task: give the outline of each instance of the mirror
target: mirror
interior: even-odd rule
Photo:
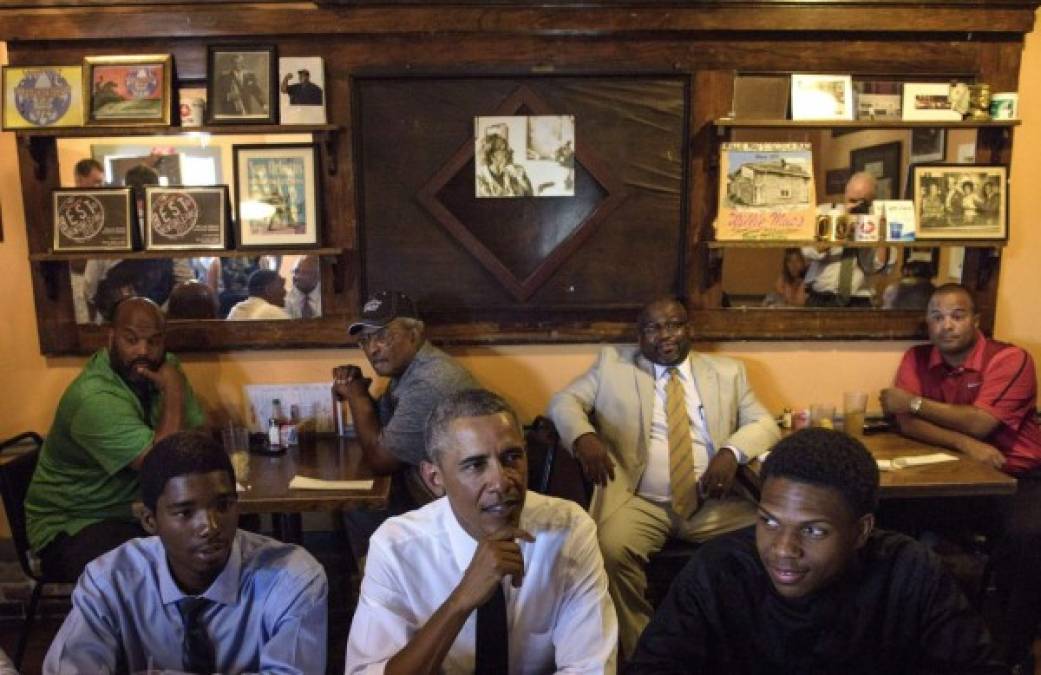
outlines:
[[[893,309],[923,309],[930,287],[952,281],[962,281],[963,247],[920,248],[902,247],[847,248],[822,246],[799,248],[713,248],[713,268],[720,287],[719,302],[722,307],[779,307]],[[812,143],[817,204],[842,204],[847,181],[855,172],[867,172],[876,177],[876,199],[910,199],[908,178],[911,165],[922,163],[966,163],[975,161],[976,130],[935,128],[854,130],[822,128],[748,129],[732,129],[733,141],[799,141]],[[844,257],[855,259],[848,262],[851,300],[839,299],[836,293],[816,293],[815,287],[836,289]]]
[[[70,261],[72,294],[77,324],[101,323],[119,298],[132,294],[153,298],[167,313],[169,320],[238,320],[319,318],[322,312],[320,258],[310,255],[215,256],[122,259],[112,256]],[[128,171],[143,164],[154,172],[160,185],[229,185],[231,204],[235,204],[233,146],[273,143],[312,142],[311,134],[249,135],[213,135],[193,132],[179,135],[126,138],[62,138],[57,141],[61,186],[123,185]],[[75,166],[87,157],[98,161],[102,171],[93,173],[77,184]],[[249,279],[259,272],[251,293]]]

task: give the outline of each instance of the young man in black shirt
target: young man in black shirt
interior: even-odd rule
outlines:
[[[1007,673],[997,658],[983,623],[932,554],[907,536],[873,529],[879,478],[876,462],[858,440],[831,430],[811,429],[796,433],[778,443],[762,467],[763,486],[757,526],[718,538],[704,545],[675,581],[666,600],[642,636],[626,672],[654,674],[700,672],[736,675],[747,673],[841,673],[845,675],[887,673]]]

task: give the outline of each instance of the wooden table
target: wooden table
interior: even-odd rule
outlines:
[[[239,493],[239,509],[241,513],[299,513],[315,511],[341,511],[361,507],[386,508],[390,486],[390,476],[375,476],[362,457],[361,449],[356,440],[330,436],[302,437],[300,446],[289,449],[284,455],[270,456],[251,453],[247,491]],[[374,479],[370,490],[298,490],[289,488],[289,484],[294,475],[327,480],[353,480]]]
[[[876,459],[891,459],[904,456],[924,455],[941,452],[957,457],[957,461],[880,472],[880,498],[918,498],[1010,495],[1016,491],[1017,483],[1014,478],[990,466],[986,465],[957,452],[913,440],[892,432],[883,432],[861,437],[862,441]]]

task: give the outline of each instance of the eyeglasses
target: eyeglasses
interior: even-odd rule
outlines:
[[[379,330],[362,336],[358,338],[358,343],[364,350],[374,346],[380,346],[385,347],[393,342],[397,333],[394,329],[392,324],[388,324]]]
[[[677,334],[687,325],[687,321],[672,320],[659,323],[650,323],[641,325],[639,329],[644,337],[651,338],[667,334]]]

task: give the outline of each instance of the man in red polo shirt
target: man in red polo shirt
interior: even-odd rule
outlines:
[[[994,466],[1019,479],[1016,496],[1001,507],[1003,539],[995,554],[999,583],[1010,594],[1001,633],[1010,663],[1025,664],[1041,611],[1041,593],[1037,571],[1041,566],[1041,429],[1036,418],[1037,382],[1032,357],[1018,347],[986,338],[978,329],[978,316],[972,295],[961,285],[949,284],[938,287],[929,300],[926,319],[931,344],[913,347],[904,355],[893,387],[882,391],[880,399],[884,413],[894,416],[902,434],[932,444],[947,447]]]

